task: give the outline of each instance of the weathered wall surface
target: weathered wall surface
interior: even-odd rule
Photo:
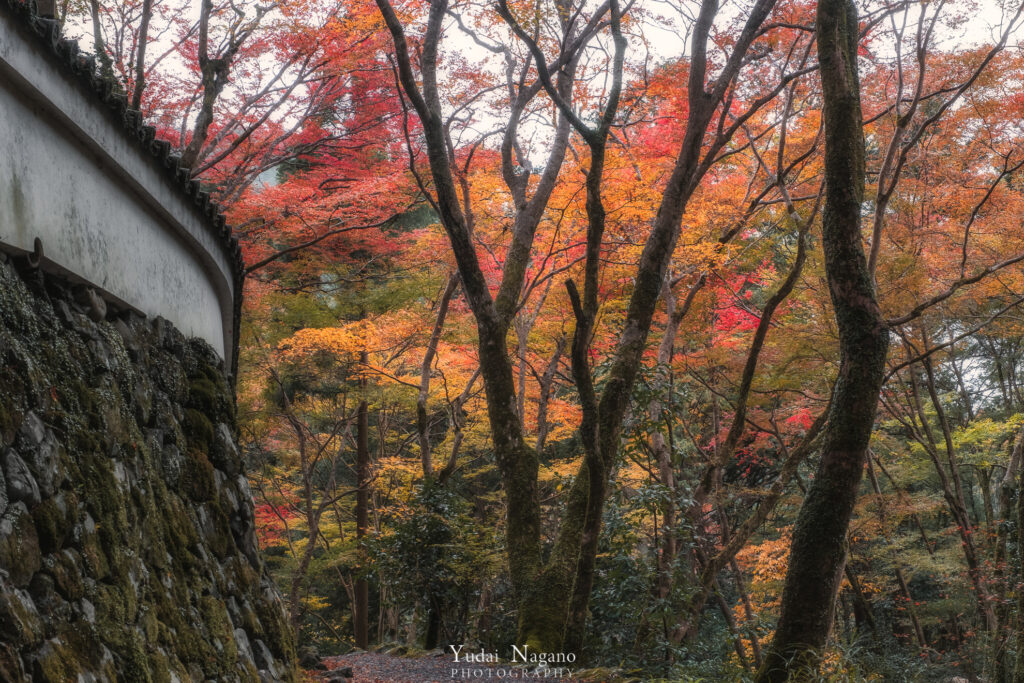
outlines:
[[[55,22],[35,18],[25,4],[14,0],[0,0],[0,243],[31,252],[38,237],[50,268],[67,270],[104,292],[106,297],[152,315],[161,315],[175,324],[184,334],[204,339],[232,364],[238,271],[237,249],[208,198],[178,165],[166,143],[153,139],[153,129],[143,125],[137,113],[126,109],[123,96],[111,92],[109,83],[96,78],[92,59],[78,54],[76,43],[59,39]]]
[[[254,538],[251,496],[233,436],[233,401],[220,358],[203,340],[187,339],[165,320],[126,315],[94,323],[77,302],[85,294],[38,270],[19,270],[0,253],[0,681],[250,681],[293,680],[294,645],[277,592],[261,565]]]

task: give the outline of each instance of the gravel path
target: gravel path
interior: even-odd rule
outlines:
[[[352,668],[353,683],[449,683],[453,681],[544,681],[552,683],[579,679],[563,679],[552,676],[535,675],[518,669],[510,671],[509,666],[481,664],[453,664],[451,655],[404,657],[372,652],[357,652],[322,660],[331,671],[344,667]]]

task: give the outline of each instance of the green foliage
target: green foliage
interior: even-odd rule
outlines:
[[[652,663],[649,648],[653,643],[642,642],[648,633],[661,631],[659,621],[668,605],[661,605],[651,593],[656,569],[651,565],[649,557],[635,552],[639,539],[637,529],[626,519],[631,509],[614,498],[606,505],[598,559],[596,567],[595,589],[591,599],[590,631],[585,641],[586,649],[585,655],[597,663],[629,669],[650,667]],[[654,657],[672,653],[663,650]]]
[[[1004,420],[994,420],[990,418],[977,419],[953,433],[953,445],[961,461],[980,467],[988,468],[998,464],[1002,466],[1005,461],[1005,453],[1024,421],[1024,415],[1016,414]]]
[[[497,560],[495,536],[472,518],[468,504],[448,488],[427,482],[418,491],[407,512],[398,517],[388,529],[368,543],[370,556],[385,585],[399,595],[420,597],[415,607],[427,618],[433,612],[439,619],[441,644],[464,642],[474,597],[478,596],[480,579],[494,574]]]

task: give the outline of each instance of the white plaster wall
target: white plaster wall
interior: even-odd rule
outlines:
[[[35,238],[41,238],[45,259],[101,289],[109,297],[151,316],[162,315],[186,335],[204,338],[230,365],[233,342],[233,276],[226,251],[191,199],[157,165],[158,161],[144,152],[102,108],[102,104],[33,40],[0,14],[0,243],[30,252]]]

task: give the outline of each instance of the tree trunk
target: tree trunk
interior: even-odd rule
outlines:
[[[733,639],[734,648],[740,663],[744,670],[750,671],[750,666],[742,640],[742,636],[738,628],[734,614],[722,595],[720,587],[716,583],[715,590],[715,595],[717,604]]]
[[[927,645],[922,628],[915,609],[911,594],[900,565],[900,560],[896,551],[892,548],[891,553],[893,557],[894,573],[903,598],[906,603],[907,612],[911,620],[917,642],[920,648],[925,649]],[[878,515],[881,526],[883,538],[888,546],[892,547],[887,528],[887,516],[881,489],[873,465],[873,455],[869,454],[867,465],[868,476],[872,489],[877,497],[877,503]]]
[[[987,631],[997,633],[996,616],[991,604],[990,596],[974,538],[973,523],[968,514],[959,470],[960,466],[956,456],[950,428],[936,390],[931,362],[926,358],[924,362],[926,373],[926,386],[943,433],[948,469],[948,474],[939,461],[937,449],[927,418],[921,406],[916,387],[916,379],[912,376],[912,386],[916,406],[922,422],[922,430],[926,438],[925,447],[935,466],[951,516],[955,520],[970,579],[978,606],[979,614],[984,617]]]
[[[149,25],[152,15],[152,0],[143,0],[142,13],[139,27],[135,66],[135,78],[132,92],[131,109],[141,110],[141,104],[145,83],[145,56],[148,40],[148,33]]]
[[[555,377],[564,348],[566,339],[563,335],[557,340],[555,350],[546,367],[544,372],[539,379],[540,393],[538,401],[536,447],[537,453],[543,453],[549,428],[547,417],[549,404],[552,392]]]
[[[667,425],[665,434],[661,430],[659,424],[662,418],[662,402],[657,398],[649,404],[648,415],[652,424],[657,425],[650,437],[650,444],[657,463],[659,482],[671,495],[661,507],[663,518],[662,528],[663,532],[657,560],[657,596],[664,601],[671,592],[673,581],[673,571],[677,550],[676,508],[675,499],[676,489],[675,470],[671,445],[672,437],[672,424]],[[676,299],[667,277],[663,287],[662,297],[665,301],[666,315],[669,321],[659,346],[657,358],[658,366],[664,369],[669,379],[667,397],[671,413],[672,387],[672,367],[675,339],[677,331]]]
[[[93,33],[93,43],[94,51],[101,65],[100,72],[104,78],[114,79],[113,63],[107,51],[102,31],[99,0],[90,0],[89,6]]]
[[[1024,576],[1024,467],[1021,467],[1018,482],[1018,490],[1016,511],[1017,515],[1017,539],[1018,553],[1015,571],[1017,580],[1021,581]],[[1017,594],[1016,650],[1016,656],[1014,676],[1015,683],[1024,683],[1024,590],[1018,589]]]
[[[429,651],[437,648],[440,640],[441,620],[441,610],[432,602],[428,609],[427,624],[424,640],[424,649]]]
[[[368,405],[364,394],[358,406],[357,413],[357,438],[356,461],[357,488],[356,499],[356,534],[361,554],[363,541],[368,527],[368,508],[370,477],[369,469],[368,428]],[[354,635],[357,647],[365,650],[368,646],[368,585],[365,575],[360,575],[355,580]],[[366,391],[366,379],[360,380],[362,391]],[[361,361],[367,363],[367,353],[363,351]]]
[[[847,563],[844,570],[847,579],[850,585],[853,598],[853,611],[855,623],[858,632],[862,631],[865,624],[875,638],[878,635],[871,605],[864,594],[857,576],[851,569],[849,563]]]
[[[734,557],[730,562],[730,568],[734,578],[736,589],[739,594],[744,609],[744,613],[747,624],[748,636],[750,640],[754,657],[755,666],[760,667],[763,662],[763,658],[755,622],[756,615],[753,608],[749,595],[745,586],[743,575]]]
[[[998,497],[999,503],[997,533],[995,555],[997,603],[997,622],[1006,625],[997,636],[997,641],[993,656],[996,681],[1009,678],[1010,663],[1007,656],[1007,648],[1010,641],[1010,602],[1008,598],[1011,582],[1015,574],[1010,568],[1008,547],[1010,522],[1014,513],[1013,501],[1022,452],[1024,448],[1024,428],[1020,428],[1012,443],[1006,471],[999,485]]]
[[[823,441],[822,454],[817,473],[805,499],[796,522],[776,634],[757,679],[762,683],[814,677],[831,628],[835,601],[847,554],[846,536],[862,474],[876,412],[888,347],[888,331],[879,309],[862,244],[860,216],[864,190],[864,144],[857,65],[858,21],[856,8],[852,0],[819,0],[817,15],[818,52],[824,104],[826,201],[823,219],[823,243],[826,272],[840,339],[840,364]]]
[[[431,369],[441,337],[450,303],[459,283],[458,274],[452,272],[447,281],[438,303],[438,310],[421,366],[421,373],[419,391],[417,399],[417,436],[420,449],[422,470],[424,478],[429,479],[434,476],[434,471],[432,459],[432,445],[430,441],[427,406],[431,374]]]
[[[294,414],[286,392],[281,386],[285,409],[285,414],[296,435],[302,478],[302,493],[308,532],[308,541],[296,567],[292,572],[288,602],[289,608],[289,622],[294,631],[298,631],[301,612],[301,592],[314,552],[319,533],[320,511],[314,507],[311,469],[307,453],[305,432],[303,426]]]

